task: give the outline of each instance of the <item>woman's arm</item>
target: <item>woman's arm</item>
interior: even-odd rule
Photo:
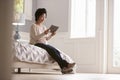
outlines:
[[[30,35],[32,39],[36,40],[36,41],[45,36],[45,35],[48,34],[48,29],[46,30],[43,33],[40,34],[36,30],[34,25],[31,27],[31,30],[30,30]],[[39,34],[39,35],[38,34]]]
[[[47,37],[46,36],[46,40],[48,40],[52,38],[56,33],[54,33],[56,32],[52,33]]]

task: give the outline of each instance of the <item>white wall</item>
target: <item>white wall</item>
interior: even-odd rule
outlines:
[[[46,26],[48,27],[52,24],[56,25],[60,27],[59,31],[62,32],[67,32],[68,30],[68,10],[69,0],[37,0],[37,8],[46,8],[47,9],[48,17],[47,15]]]

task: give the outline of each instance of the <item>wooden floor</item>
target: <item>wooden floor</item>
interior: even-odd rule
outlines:
[[[96,74],[90,73],[92,74],[88,73],[90,74],[85,73],[81,73],[71,74],[67,74],[63,75],[60,73],[40,73],[36,74],[38,73],[34,74],[30,73],[29,74],[25,73],[23,74],[13,74],[13,76],[12,80],[120,80],[120,74]]]

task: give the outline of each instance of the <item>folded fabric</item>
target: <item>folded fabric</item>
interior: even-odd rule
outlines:
[[[13,47],[15,51],[15,56],[18,60],[22,61],[35,63],[46,64],[55,62],[53,58],[47,53],[47,51],[39,47],[32,45],[28,43],[27,44],[19,42],[15,41],[17,42],[14,42],[14,47]],[[61,51],[59,50],[61,53],[60,52],[61,57],[67,61],[67,62],[72,63],[74,62],[70,57]]]

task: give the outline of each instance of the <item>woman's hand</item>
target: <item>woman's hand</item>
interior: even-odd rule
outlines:
[[[52,38],[52,36],[53,36],[57,33],[53,32],[55,33],[51,33],[48,38],[47,36],[46,39],[47,40],[48,40]]]
[[[56,33],[57,32],[54,32],[50,34],[52,35],[50,36],[54,36]]]
[[[49,29],[48,29],[44,31],[44,34],[48,34],[49,33]]]

